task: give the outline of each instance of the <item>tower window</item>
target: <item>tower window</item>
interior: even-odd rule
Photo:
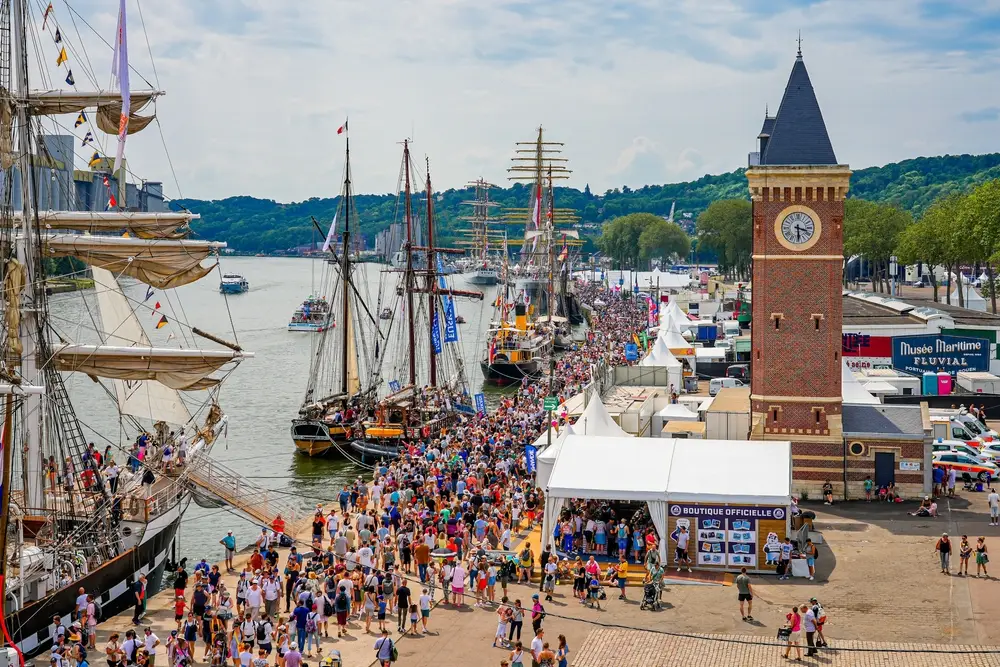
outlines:
[[[818,425],[821,421],[821,415],[823,411],[823,408],[815,407],[817,408],[813,408],[813,411],[815,422]]]
[[[784,317],[783,313],[772,313],[771,316],[774,322],[774,326],[775,330],[780,330],[780,322]]]
[[[778,416],[779,412],[777,408],[776,408],[772,410],[772,419],[773,423],[778,421]]]
[[[839,361],[839,351],[835,351],[835,361]]]
[[[760,360],[761,358],[761,352],[759,348],[756,352],[756,356],[757,360]]]
[[[820,323],[824,318],[824,314],[812,314],[811,318],[812,318],[814,325],[814,330],[819,332],[820,328]]]

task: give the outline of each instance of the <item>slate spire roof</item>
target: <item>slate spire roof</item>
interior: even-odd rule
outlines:
[[[760,165],[838,165],[813,88],[800,51],[799,51],[789,77],[780,106],[774,119],[765,118],[762,134],[767,133],[769,137],[761,150]]]

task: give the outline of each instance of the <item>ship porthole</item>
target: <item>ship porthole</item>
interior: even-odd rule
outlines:
[[[132,534],[132,529],[129,527],[123,527],[122,530],[122,535],[125,537],[130,537]]]

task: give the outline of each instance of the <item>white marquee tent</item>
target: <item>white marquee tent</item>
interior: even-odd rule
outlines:
[[[542,530],[543,543],[552,539],[553,517],[557,517],[569,499],[576,498],[646,502],[653,522],[661,539],[659,545],[661,562],[667,563],[667,508],[669,502],[703,502],[723,504],[764,504],[788,506],[791,498],[791,447],[788,441],[735,441],[602,437],[569,435],[563,444],[562,452],[571,451],[573,456],[558,456],[548,481]],[[726,466],[711,465],[718,461],[727,461]],[[615,456],[606,456],[612,450]]]
[[[691,410],[686,406],[677,402],[677,404],[667,404],[664,408],[657,412],[658,416],[663,417],[664,422],[671,421],[699,421],[699,415]]]
[[[844,403],[851,404],[872,404],[876,405],[880,404],[879,399],[869,392],[856,377],[847,365],[846,359],[842,357],[842,399]]]
[[[599,395],[595,393],[589,401],[585,410],[573,425],[573,433],[581,435],[620,437],[632,437],[617,424],[608,412]]]
[[[554,465],[564,442],[568,436],[574,434],[573,425],[568,424],[556,433],[553,433],[553,440],[551,446],[547,446],[548,432],[544,430],[535,445],[539,447],[546,447],[537,455],[536,472],[536,485],[540,488],[546,488]]]

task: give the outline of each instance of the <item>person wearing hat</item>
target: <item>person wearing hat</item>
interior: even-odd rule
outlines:
[[[825,610],[815,597],[811,597],[809,601],[810,606],[814,614],[816,626],[816,634],[815,647],[828,647],[823,633],[823,629],[827,619]]]

